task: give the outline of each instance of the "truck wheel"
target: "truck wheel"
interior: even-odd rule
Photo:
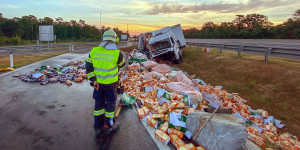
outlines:
[[[176,64],[181,64],[182,62],[182,57],[181,54],[177,60],[174,53],[173,55],[173,62]]]
[[[182,62],[182,56],[180,56],[178,60],[177,58],[175,61],[176,64],[181,64]]]

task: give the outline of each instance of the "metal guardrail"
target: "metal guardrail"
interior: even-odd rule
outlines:
[[[24,46],[10,46],[0,47],[0,55],[6,55],[9,53],[27,54],[32,53],[53,52],[51,51],[54,49],[61,48],[65,48],[65,50],[74,51],[74,47],[83,46],[96,46],[100,43],[84,43],[80,44],[68,44],[48,45],[44,45],[36,46],[38,45]]]
[[[299,57],[300,55],[300,46],[298,45],[293,45],[273,44],[260,44],[254,45],[256,44],[242,43],[217,43],[199,42],[186,42],[186,45],[193,46],[197,46],[197,47],[202,49],[202,47],[209,48],[216,48],[220,50],[220,53],[222,53],[222,50],[233,50],[238,52],[238,56],[240,56],[241,52],[253,52],[263,54],[265,55],[265,61],[268,61],[268,57],[272,54],[282,57],[291,56]]]
[[[82,43],[80,44],[68,44],[50,45],[44,45],[36,46],[38,45],[26,46],[12,46],[0,47],[0,56],[10,56],[10,67],[13,67],[13,54],[26,54],[35,53],[52,52],[53,50],[53,48],[65,48],[64,50],[74,51],[75,48],[73,47],[89,46],[93,46],[95,47],[99,45],[99,43]],[[124,41],[122,41],[118,43],[118,47],[124,47],[131,46],[135,43]],[[85,51],[83,50],[76,50],[76,52]]]
[[[73,44],[69,44],[47,45],[49,44],[44,45],[36,46],[38,45],[24,46],[10,46],[0,47],[0,55],[6,55],[10,53],[26,54],[31,53],[48,52],[52,52],[52,49],[59,48],[66,48],[66,50],[73,51],[74,51],[74,47],[89,46],[98,46],[99,44],[99,42],[95,43],[85,43]],[[131,42],[123,42],[123,41],[118,43],[118,46],[124,46],[129,45],[127,44]]]

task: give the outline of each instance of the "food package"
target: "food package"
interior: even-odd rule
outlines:
[[[171,102],[170,94],[165,90],[163,89],[158,89],[157,92],[157,97],[160,105],[164,105],[162,104],[166,102],[168,103]]]
[[[170,93],[171,100],[172,100],[175,101],[173,100],[177,101],[181,101],[184,97],[184,96],[176,93],[172,93],[171,95]]]
[[[265,147],[265,140],[262,138],[254,134],[248,132],[248,139],[249,139],[253,142],[260,146],[261,147]]]
[[[167,145],[169,143],[170,139],[170,138],[167,134],[160,130],[156,130],[155,133],[155,137],[161,141],[162,143]]]
[[[170,142],[173,143],[175,141],[181,139],[177,136],[179,135],[174,134],[170,134]]]
[[[136,102],[136,99],[133,97],[125,93],[122,95],[121,101],[122,100],[128,107],[131,103],[132,104]]]
[[[164,76],[163,76],[159,79],[159,83],[163,83],[161,84],[166,83],[170,83],[171,81],[167,78]]]
[[[169,79],[174,82],[181,82],[187,84],[191,86],[193,86],[193,81],[186,76],[182,71],[173,71],[169,74],[168,75],[168,79]]]
[[[150,69],[158,65],[157,64],[155,61],[148,61],[150,60],[140,63],[144,66],[145,69]]]
[[[157,112],[160,114],[163,114],[168,110],[163,108],[164,107],[158,106]]]
[[[137,111],[138,113],[139,119],[143,118],[145,116],[145,112],[144,112],[143,108],[139,108]]]
[[[162,109],[167,110],[168,108],[168,106],[169,104],[165,102],[166,103],[163,103],[162,107],[161,105]]]
[[[129,68],[127,69],[132,70],[136,70],[140,69],[140,64],[138,63],[133,63],[127,67]]]
[[[149,115],[150,111],[149,110],[146,106],[144,106],[142,107],[145,113],[145,115]]]
[[[157,112],[158,110],[158,105],[150,105],[150,106],[153,110]]]
[[[296,136],[292,136],[292,135],[288,133],[285,133],[281,135],[278,138],[280,147],[284,149],[292,149],[292,147],[297,150],[299,150],[300,148],[300,142],[298,140]]]
[[[152,73],[152,77],[157,80],[161,80],[159,79],[164,75],[155,71],[150,72]]]
[[[175,109],[173,110],[172,111],[172,112],[179,113],[181,114],[183,111],[183,109]]]
[[[152,118],[155,119],[160,118],[164,118],[164,114],[152,114]]]
[[[82,78],[86,78],[86,73],[82,72],[80,74]]]
[[[156,98],[157,96],[156,90],[152,90],[148,92],[147,92],[146,96],[149,98]]]
[[[184,95],[183,98],[183,102],[184,102],[186,106],[191,106],[191,101],[189,95]]]
[[[260,133],[258,129],[254,127],[250,126],[248,126],[247,129],[248,132],[251,133],[256,134]]]
[[[268,131],[264,131],[263,134],[264,138],[271,142],[272,143],[274,143],[275,144],[278,139],[278,137],[273,133]]]
[[[179,148],[176,149],[179,150],[189,150],[187,146],[186,145],[182,145],[184,146],[180,146]]]
[[[195,109],[194,107],[186,107],[183,112],[185,115],[188,115],[196,110]]]
[[[152,71],[155,71],[159,73],[163,73],[162,74],[171,72],[171,70],[170,66],[169,66],[165,64],[160,64],[152,68]]]
[[[167,83],[166,86],[166,90],[169,92],[174,93],[178,92],[177,93],[184,95],[188,94],[189,95],[191,99],[196,99],[200,101],[201,102],[203,98],[202,99],[202,95],[201,93],[190,86],[184,83],[180,82],[170,82],[172,83]]]
[[[167,120],[166,122],[163,122],[165,123],[161,125],[160,130],[166,133],[167,133],[169,124],[168,124]]]
[[[50,78],[49,82],[52,83],[57,82],[59,80],[55,77],[51,78]]]
[[[157,127],[158,121],[154,119],[149,116],[147,116],[146,120],[148,125],[149,125],[156,129]]]
[[[66,81],[66,85],[71,86],[72,85],[72,81],[68,80]]]
[[[179,113],[171,112],[169,115],[169,129],[172,128],[173,128],[180,131],[185,132],[187,131],[186,126],[186,124],[187,116],[183,115]]]
[[[81,77],[77,77],[75,80],[75,82],[82,82],[83,80],[83,78]]]
[[[206,149],[202,146],[200,145],[195,148],[198,150],[204,150]]]
[[[195,146],[191,143],[187,144],[186,143],[186,147],[190,150],[197,150]]]
[[[173,109],[176,108],[177,104],[178,106],[178,102],[176,101],[172,101],[168,106],[168,111],[171,112],[172,112]]]
[[[269,114],[268,116],[268,112],[262,109],[257,109],[258,112],[262,114],[261,115],[264,119],[268,118]]]
[[[183,138],[184,134],[182,131],[177,130],[173,128],[169,128],[168,130],[168,134],[176,134],[179,138]]]
[[[164,117],[164,119],[165,121],[169,121],[169,114],[165,114]]]
[[[185,144],[180,138],[176,140],[173,140],[172,144],[177,148],[181,147],[179,146],[184,146]]]
[[[144,73],[143,79],[145,80],[149,80],[149,82],[152,78],[152,73],[150,72],[145,74]]]
[[[182,101],[180,101],[176,106],[176,108],[181,108],[185,106],[185,103]]]

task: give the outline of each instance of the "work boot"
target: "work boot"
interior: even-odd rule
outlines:
[[[116,123],[114,125],[110,127],[106,125],[104,127],[104,134],[106,135],[110,135],[110,134],[118,131],[119,129],[119,125],[120,124]]]
[[[95,129],[95,134],[96,138],[98,138],[102,137],[104,133],[104,129],[102,128],[100,129]]]

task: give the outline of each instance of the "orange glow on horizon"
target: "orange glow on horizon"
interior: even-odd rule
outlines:
[[[141,35],[139,34],[149,32],[154,31],[165,27],[167,26],[152,26],[148,25],[134,24],[128,24],[128,31],[131,36],[136,35]],[[104,26],[113,28],[117,28],[122,31],[125,32],[127,31],[127,24],[113,23],[111,24],[105,24]],[[193,28],[201,29],[201,26],[196,27],[194,26],[190,26],[192,25],[186,26],[182,25],[182,29],[184,30],[188,29]],[[168,25],[171,26],[173,25]],[[97,26],[96,24],[95,26]]]

